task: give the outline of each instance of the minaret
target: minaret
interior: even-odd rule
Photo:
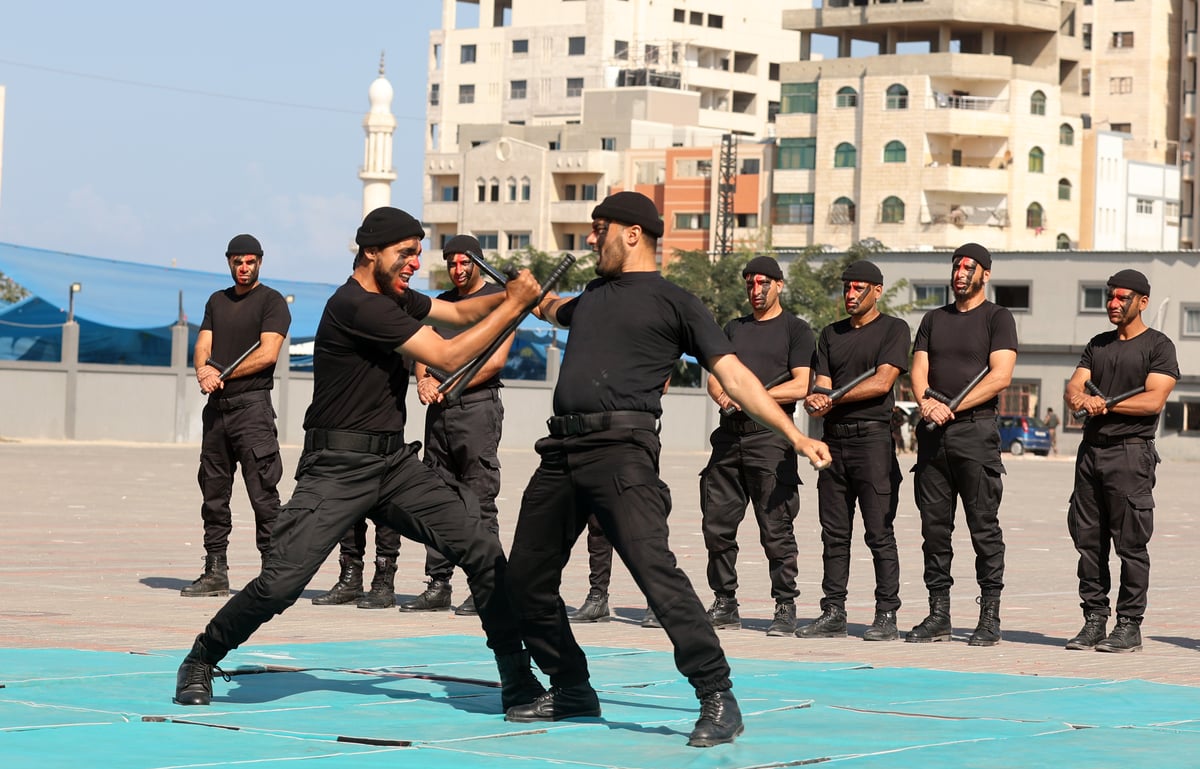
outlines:
[[[384,76],[384,56],[381,52],[379,75],[372,83],[369,89],[370,110],[364,118],[363,125],[366,134],[364,164],[358,175],[363,183],[363,216],[378,207],[391,205],[390,185],[397,177],[392,165],[393,137],[396,121],[390,110],[394,92],[388,80]]]

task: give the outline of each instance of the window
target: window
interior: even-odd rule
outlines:
[[[1044,173],[1044,151],[1039,147],[1034,146],[1030,151],[1028,158],[1028,169],[1030,173]]]
[[[1182,323],[1181,336],[1190,337],[1200,336],[1200,306],[1196,305],[1184,305],[1181,312],[1182,318]]]
[[[1030,114],[1044,116],[1046,112],[1046,96],[1044,92],[1037,90],[1031,95],[1030,104]]]
[[[1200,429],[1200,400],[1189,400],[1181,397],[1179,401],[1171,401],[1166,403],[1163,410],[1163,427],[1165,431],[1178,431],[1182,434],[1195,435]]]
[[[1038,202],[1034,202],[1029,205],[1026,211],[1026,227],[1030,229],[1041,229],[1044,225],[1044,211]]]
[[[892,84],[886,91],[885,108],[888,110],[903,110],[907,109],[908,103],[908,91],[903,85],[897,84]]]
[[[1074,142],[1074,129],[1068,124],[1064,123],[1060,125],[1059,134],[1059,144],[1065,146],[1073,146]]]
[[[775,62],[770,62],[768,68],[768,78],[770,81],[777,82],[780,80],[780,64]]]
[[[708,22],[707,26],[710,28],[723,28],[723,15],[711,14],[708,15]]]
[[[1111,123],[1110,127],[1113,132],[1132,134],[1132,123]]]
[[[678,178],[711,178],[711,160],[707,159],[687,158],[675,160],[675,176]]]
[[[830,216],[830,224],[853,224],[856,220],[856,207],[854,202],[847,197],[842,196],[836,199],[831,207]]]
[[[522,100],[526,98],[527,92],[527,80],[514,80],[510,82],[510,99],[515,100]]]
[[[1167,223],[1174,224],[1178,223],[1180,212],[1180,201],[1172,201],[1164,201],[1164,217]]]
[[[789,139],[780,139],[779,144],[776,168],[785,170],[808,169],[815,169],[816,138],[791,138]]]
[[[513,39],[511,46],[511,51],[513,55],[527,55],[529,50],[528,39]]]
[[[564,190],[562,199],[566,201],[572,201],[577,200],[577,186],[574,184],[564,184]]]
[[[1113,32],[1111,45],[1115,48],[1132,48],[1134,45],[1134,32],[1128,31],[1126,32]]]
[[[479,242],[482,250],[490,250],[495,251],[498,247],[498,237],[496,233],[492,232],[493,233],[476,233],[475,236]]]
[[[741,166],[738,173],[742,175],[758,175],[760,172],[760,158],[744,158],[741,162]]]
[[[659,60],[659,45],[647,44],[644,47],[644,59],[646,64],[657,64]]]
[[[1029,311],[1031,307],[1031,286],[1027,284],[999,284],[992,282],[992,289],[995,303],[1014,311]]]
[[[1154,203],[1152,199],[1138,198],[1136,200],[1136,214],[1147,215],[1153,214],[1154,210]]]
[[[586,201],[594,201],[598,199],[597,194],[598,189],[596,184],[583,184],[580,189],[581,193],[580,199]]]
[[[507,236],[507,246],[508,250],[516,250],[529,248],[530,244],[530,233],[526,232],[524,233],[509,233]]]
[[[500,202],[500,185],[498,179],[492,179],[489,186],[489,190],[490,194],[489,198],[490,202]]]
[[[477,187],[477,202],[486,202],[487,192],[486,180],[480,179],[476,181]]]
[[[467,44],[460,47],[460,63],[466,64],[476,62],[476,46],[473,44]]]
[[[474,85],[460,85],[458,102],[461,104],[470,104],[474,103],[475,97],[475,89]]]
[[[614,58],[620,60],[627,60],[629,57],[629,45],[628,41],[622,40],[614,40]]]
[[[1072,186],[1070,180],[1063,178],[1058,181],[1058,200],[1068,201],[1071,200],[1071,196]]]
[[[886,163],[902,163],[906,162],[906,148],[904,144],[897,140],[892,140],[886,145],[884,150],[883,161]]]
[[[456,185],[449,185],[441,187],[441,202],[457,202],[459,199],[459,187]]]
[[[758,214],[750,213],[752,214],[735,214],[736,224],[734,225],[738,228],[758,228]]]
[[[786,83],[781,85],[782,112],[787,113],[814,114],[817,112],[817,100],[818,88],[815,82],[807,83]]]
[[[673,21],[677,23],[685,23],[686,19],[686,10],[679,8],[675,8],[673,14]]]
[[[835,148],[834,165],[835,168],[852,168],[856,167],[856,149],[853,144],[843,142]]]
[[[839,108],[850,108],[857,107],[858,101],[858,94],[856,90],[849,86],[844,86],[837,91],[836,98],[836,106]]]
[[[576,249],[576,237],[574,233],[562,233],[563,250],[572,251]]]
[[[1084,69],[1081,71],[1080,82],[1080,93],[1085,96],[1090,95],[1091,85],[1091,69]]]
[[[941,284],[920,284],[918,283],[913,285],[913,300],[916,304],[927,307],[932,306],[942,306],[949,303],[949,293],[948,286]]]
[[[507,181],[506,185],[507,189],[507,194],[506,201],[516,201],[518,192],[517,183],[515,179],[510,177]]]
[[[521,182],[520,199],[524,202],[530,201],[531,197],[531,181],[527,178],[523,178]]]
[[[440,84],[436,83],[430,84],[429,104],[436,107],[439,103],[440,97]]]
[[[688,23],[692,25],[699,26],[703,26],[703,12],[693,11],[688,16]]]
[[[710,223],[710,216],[706,213],[676,213],[674,217],[674,230],[708,230]]]
[[[1080,284],[1079,305],[1079,313],[1106,313],[1106,286],[1102,284],[1086,284]]]
[[[1084,23],[1082,26],[1082,34],[1081,39],[1083,50],[1091,50],[1092,46],[1092,23]]]
[[[586,50],[586,37],[579,36],[577,37],[568,37],[568,56],[580,56],[585,54]]]
[[[583,78],[568,78],[566,86],[566,97],[577,97],[581,96],[583,88]]]
[[[616,137],[601,137],[601,149],[607,151],[616,151]]]
[[[1056,250],[1067,250],[1071,248],[1071,241],[1069,236],[1064,233],[1059,233],[1056,238]]]
[[[776,194],[773,209],[774,224],[813,224],[813,193],[790,193],[788,194]]]
[[[1109,79],[1110,85],[1110,94],[1129,94],[1133,92],[1132,84],[1133,78],[1128,76],[1122,77],[1113,77]]]
[[[903,223],[905,216],[905,204],[901,199],[895,196],[889,196],[883,202],[881,208],[881,222],[886,223]]]

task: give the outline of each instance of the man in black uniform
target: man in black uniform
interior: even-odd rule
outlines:
[[[980,592],[980,619],[968,642],[972,646],[993,646],[1001,640],[999,608],[1003,582],[1005,548],[998,515],[1003,489],[999,436],[996,421],[998,396],[1010,383],[1017,354],[1016,324],[1009,310],[986,300],[985,291],[992,263],[990,252],[980,244],[969,243],[959,247],[951,258],[954,302],[925,314],[915,337],[911,379],[923,421],[916,429],[915,497],[922,523],[925,585],[929,593],[930,614],[905,637],[908,642],[947,641],[951,638],[950,595],[953,527],[957,498],[961,498],[976,557],[975,570]],[[989,372],[965,397],[954,412],[937,398],[925,396],[929,387],[953,400],[985,367]]]
[[[417,362],[415,368],[419,399],[426,406],[424,462],[452,482],[464,484],[478,499],[485,524],[493,534],[499,534],[498,511],[495,500],[501,485],[500,464],[498,455],[504,412],[500,396],[501,376],[514,337],[510,334],[468,384],[456,402],[448,402],[438,390],[441,379],[423,363]],[[482,259],[482,247],[473,236],[459,235],[449,239],[443,249],[448,274],[455,287],[438,295],[440,301],[455,302],[477,295],[482,296],[504,292],[502,287],[485,281],[479,267],[469,254]],[[401,611],[435,611],[449,608],[451,601],[451,578],[454,566],[439,551],[426,545],[425,573],[430,578],[426,590],[401,606]],[[456,611],[458,615],[475,614],[474,602],[469,595]],[[441,331],[442,336],[450,338],[457,332]]]
[[[796,631],[797,638],[846,636],[846,607],[855,501],[862,512],[865,542],[872,553],[875,577],[875,616],[862,638],[869,641],[888,641],[897,639],[896,612],[900,606],[898,553],[893,526],[896,514],[901,476],[890,428],[894,405],[893,388],[898,377],[908,369],[909,327],[902,319],[880,313],[877,303],[883,292],[883,275],[874,263],[863,260],[848,265],[842,274],[844,303],[849,317],[824,327],[817,343],[815,392],[806,398],[806,410],[825,419],[823,440],[829,445],[833,463],[818,479],[818,503],[823,545],[822,615],[814,622]],[[843,387],[865,372],[874,372],[835,401],[828,396],[833,389]]]
[[[383,207],[369,213],[355,236],[360,248],[351,277],[328,300],[317,332],[314,356],[314,397],[305,417],[305,449],[297,465],[295,493],[278,518],[270,554],[261,574],[227,602],[198,637],[178,671],[175,701],[186,706],[211,703],[213,667],[263,624],[293,604],[343,534],[353,523],[369,515],[418,541],[433,544],[467,573],[488,643],[497,657],[505,709],[532,701],[544,691],[532,674],[503,585],[506,561],[498,538],[486,527],[474,497],[448,484],[416,457],[419,444],[404,443],[405,399],[409,376],[404,356],[452,371],[476,356],[536,299],[540,288],[527,270],[508,282],[506,293],[452,303],[440,302],[409,289],[408,282],[419,267],[423,230],[415,218],[397,208]],[[422,320],[456,326],[477,324],[449,341],[421,324]]]
[[[264,562],[267,556],[272,529],[281,508],[277,485],[283,473],[271,396],[276,361],[290,326],[290,313],[282,294],[259,281],[263,252],[259,241],[250,234],[240,234],[230,240],[225,256],[235,285],[210,295],[194,349],[194,366],[201,391],[209,396],[202,414],[203,433],[198,481],[203,495],[202,516],[204,527],[205,566],[202,575],[180,591],[186,597],[229,595],[227,547],[232,525],[230,505],[235,469],[239,463],[256,522],[256,545]],[[223,379],[221,373],[256,343],[260,345]]]
[[[1153,442],[1159,414],[1180,375],[1175,347],[1168,337],[1145,324],[1141,316],[1149,301],[1150,285],[1143,273],[1125,268],[1108,279],[1106,312],[1115,330],[1099,334],[1088,343],[1064,396],[1073,411],[1084,409],[1089,414],[1076,458],[1074,487],[1068,514],[1068,528],[1078,554],[1079,593],[1086,624],[1067,644],[1066,649],[1093,649],[1106,652],[1136,652],[1142,648],[1140,629],[1147,603],[1150,563],[1147,546],[1153,531],[1153,490],[1159,458]],[[1112,578],[1108,564],[1110,548],[1115,550],[1121,564],[1116,610],[1118,622],[1106,638]],[[1107,397],[1117,396],[1144,385],[1145,390],[1107,408],[1105,397],[1084,392],[1089,379]]]
[[[791,636],[796,629],[797,555],[794,522],[799,510],[797,455],[787,438],[775,433],[749,417],[710,374],[706,390],[722,411],[718,426],[710,436],[711,455],[699,478],[703,536],[708,553],[707,578],[715,597],[707,615],[715,628],[741,627],[738,608],[736,563],[739,550],[737,530],[745,515],[748,501],[753,507],[768,568],[775,608],[767,636]],[[752,314],[729,321],[723,329],[737,356],[763,383],[778,382],[768,392],[790,417],[797,401],[807,396],[815,338],[809,325],[781,306],[780,297],[784,287],[783,271],[772,256],[753,257],[742,270]]]
[[[688,744],[705,747],[731,741],[744,729],[732,691],[729,666],[700,600],[669,549],[668,534],[669,491],[658,475],[660,445],[658,430],[663,385],[680,354],[690,353],[707,366],[744,410],[784,435],[816,465],[828,462],[828,447],[803,435],[733,352],[732,346],[701,301],[660,276],[654,254],[664,226],[652,200],[638,193],[620,191],[594,208],[589,244],[598,251],[597,279],[571,300],[548,295],[539,313],[553,324],[571,329],[557,386],[548,436],[535,444],[542,461],[526,489],[510,555],[509,591],[531,654],[551,683],[551,690],[530,704],[509,709],[507,720],[525,722],[600,715],[599,699],[590,684],[586,658],[573,635],[560,594],[561,575],[573,544],[593,513],[673,642],[677,667],[693,683],[702,709]]]

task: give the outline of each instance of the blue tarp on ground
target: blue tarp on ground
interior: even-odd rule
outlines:
[[[1200,689],[1143,682],[875,668],[863,664],[732,660],[735,690],[745,717],[746,733],[733,744],[702,750],[685,747],[698,708],[691,688],[676,671],[670,654],[637,649],[589,648],[590,668],[603,710],[602,717],[552,723],[514,724],[501,717],[494,661],[481,638],[450,636],[363,642],[244,646],[224,660],[231,681],[216,680],[211,707],[181,707],[169,702],[181,650],[129,654],[45,649],[0,651],[0,754],[9,768],[102,766],[112,769],[149,769],[153,767],[276,765],[305,761],[304,767],[473,767],[568,767],[652,769],[687,767],[759,768],[831,763],[853,767],[923,767],[948,764],[975,767],[1160,767],[1193,765],[1200,738]]]

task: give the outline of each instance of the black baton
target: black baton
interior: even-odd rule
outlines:
[[[481,254],[466,252],[466,255],[479,266],[480,270],[489,277],[497,284],[501,286],[506,285],[508,279],[515,276],[516,270],[511,268],[507,277],[502,274],[485,260]]]
[[[948,400],[943,400],[946,396],[939,392],[930,388],[926,389],[925,397],[934,399],[944,403],[952,412],[956,411],[966,397],[986,376],[989,372],[990,368],[985,366],[957,395]],[[931,421],[926,423],[926,430],[931,431],[942,425]]]
[[[860,383],[871,377],[876,373],[876,369],[870,369],[857,376],[849,382],[837,388],[823,392],[821,388],[814,388],[814,393],[822,393],[827,395],[831,401],[837,402]],[[804,409],[810,414],[815,413],[815,408],[810,409],[807,403]]]
[[[261,340],[255,342],[232,363],[220,371],[219,378],[222,381],[226,380],[231,373],[255,351],[261,346]],[[206,364],[220,369],[220,365],[210,357],[206,360]]]
[[[792,379],[793,377],[791,372],[785,372],[785,373],[763,384],[763,389],[768,390],[773,387],[781,384]],[[734,405],[729,405],[731,406],[720,408],[720,416],[729,417],[733,415],[738,411],[738,407]]]
[[[1146,389],[1144,385],[1112,397],[1105,397],[1102,391],[1091,380],[1087,380],[1084,385],[1090,394],[1105,398],[1105,408],[1109,409],[1123,401],[1141,393]],[[1072,416],[1076,419],[1083,419],[1088,416],[1088,409],[1080,409],[1072,412]]]

